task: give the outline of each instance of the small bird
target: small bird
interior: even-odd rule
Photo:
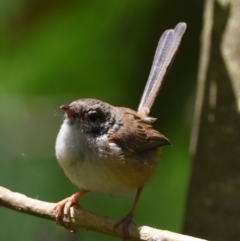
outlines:
[[[129,195],[132,191],[137,190],[136,196],[132,207],[129,213],[125,217],[115,224],[115,226],[122,225],[123,239],[126,240],[128,236],[128,229],[129,225],[132,221],[133,215],[144,185],[150,181],[158,165],[158,159],[161,146],[170,144],[169,140],[162,134],[153,128],[152,124],[156,119],[148,116],[151,108],[157,95],[164,77],[179,47],[183,35],[186,29],[186,23],[178,23],[174,29],[166,30],[160,38],[148,80],[137,112],[131,109],[123,107],[116,107],[96,99],[80,99],[75,101],[68,105],[62,105],[60,108],[65,112],[63,123],[58,134],[55,147],[56,151],[56,156],[60,165],[63,169],[66,175],[81,191],[59,202],[55,207],[57,223],[61,222],[64,207],[69,212],[71,206],[78,205],[78,199],[88,192],[93,192],[117,196],[124,196]]]

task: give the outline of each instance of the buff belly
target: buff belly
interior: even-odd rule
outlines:
[[[81,189],[89,190],[93,192],[107,194],[115,196],[127,196],[134,190],[143,185],[150,180],[157,166],[158,153],[158,149],[155,151],[141,153],[139,156],[123,156],[119,147],[112,143],[108,143],[107,136],[102,136],[98,141],[97,148],[93,148],[97,145],[92,144],[92,140],[83,139],[79,131],[69,127],[65,124],[63,124],[57,138],[56,145],[56,155],[59,163],[68,178],[77,186]],[[148,163],[150,159],[152,163]]]

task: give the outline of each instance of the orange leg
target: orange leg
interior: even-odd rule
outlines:
[[[75,205],[80,206],[78,203],[79,198],[80,198],[84,195],[90,191],[86,190],[83,190],[80,192],[76,193],[69,197],[57,203],[57,204],[54,208],[55,211],[56,209],[56,223],[59,224],[60,224],[63,218],[63,213],[65,207],[66,210],[69,217],[70,212],[70,208]]]
[[[136,207],[140,197],[141,193],[143,189],[143,186],[138,188],[136,196],[132,207],[129,213],[125,217],[120,220],[114,225],[114,229],[119,226],[122,225],[122,231],[123,237],[123,241],[127,240],[128,236],[128,229],[130,224],[131,224],[134,214]]]

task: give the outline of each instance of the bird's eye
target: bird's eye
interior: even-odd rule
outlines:
[[[99,118],[97,112],[93,111],[91,111],[88,113],[88,117],[90,121],[94,122]]]

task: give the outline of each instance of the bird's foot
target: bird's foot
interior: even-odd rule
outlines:
[[[80,192],[76,193],[69,197],[57,203],[57,204],[54,208],[55,213],[56,211],[56,222],[57,224],[61,224],[64,216],[64,209],[66,212],[66,216],[69,217],[70,217],[70,209],[72,206],[76,206],[80,207],[79,202],[78,204],[78,199],[85,194],[89,192],[88,190],[83,190]]]
[[[134,212],[130,211],[127,216],[121,219],[114,225],[114,229],[120,226],[121,224],[122,228],[123,241],[126,241],[129,235],[129,226],[132,222],[132,217],[133,219]]]
[[[70,209],[72,206],[76,206],[80,207],[80,205],[78,203],[79,196],[78,194],[80,193],[76,193],[71,196],[57,203],[57,204],[54,208],[54,209],[56,212],[56,222],[59,226],[61,224],[65,214],[64,213],[64,209],[66,212],[66,216],[69,217],[70,217]]]

